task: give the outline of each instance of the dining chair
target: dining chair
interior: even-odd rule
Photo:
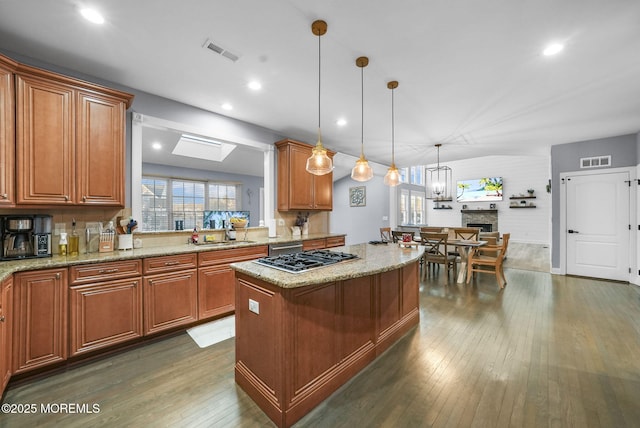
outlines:
[[[437,233],[442,233],[444,228],[445,227],[432,227],[427,226],[423,227],[420,227],[420,232]]]
[[[452,239],[468,240],[477,241],[481,229],[477,228],[465,227],[458,227],[454,228],[450,228]],[[457,257],[461,256],[455,247],[449,254],[454,255]]]
[[[467,277],[466,282],[469,283],[473,274],[474,277],[476,272],[494,273],[499,286],[502,290],[506,284],[506,280],[503,269],[503,264],[504,256],[507,250],[508,244],[510,237],[510,233],[505,233],[502,237],[502,241],[500,245],[491,246],[487,245],[476,248],[472,248],[469,254],[467,269]],[[495,256],[489,254],[485,251],[496,250]]]
[[[381,227],[380,230],[380,235],[381,241],[386,242],[392,242],[391,229],[390,227]]]
[[[407,233],[408,232],[398,231],[391,231],[392,241],[394,243],[396,243],[403,240],[402,239],[403,235]]]
[[[426,272],[437,265],[444,265],[447,270],[447,279],[449,276],[449,271],[453,270],[453,277],[456,278],[457,274],[457,267],[456,256],[449,254],[448,247],[448,234],[446,233],[421,232],[420,235],[422,244],[425,246],[423,258],[423,264],[422,279],[426,277]]]

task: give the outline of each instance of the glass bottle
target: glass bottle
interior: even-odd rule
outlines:
[[[77,256],[79,252],[79,236],[76,229],[76,222],[74,218],[72,221],[72,230],[71,234],[68,238],[68,251],[70,256]]]
[[[60,233],[59,248],[59,255],[62,256],[66,256],[67,254],[67,233],[63,232]]]

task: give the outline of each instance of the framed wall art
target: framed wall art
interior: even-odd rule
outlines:
[[[349,188],[349,198],[351,207],[359,207],[366,206],[366,186],[360,186],[358,187],[353,187]]]

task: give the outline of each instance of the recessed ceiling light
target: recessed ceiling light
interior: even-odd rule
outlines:
[[[162,147],[162,145],[160,143],[156,142],[152,144],[152,148],[156,150],[160,150]]]
[[[232,110],[233,108],[233,106],[229,103],[223,103],[221,107],[225,110]]]
[[[260,82],[256,81],[251,81],[250,83],[249,81],[248,87],[253,90],[260,90],[262,86]]]
[[[345,126],[347,124],[347,120],[343,118],[339,118],[336,122],[337,125],[340,126]]]
[[[93,23],[98,24],[103,24],[105,21],[104,17],[97,10],[89,8],[84,8],[80,10],[80,12],[84,18]]]
[[[559,43],[552,43],[547,46],[543,51],[543,55],[547,56],[551,56],[556,54],[560,52],[564,49],[564,45],[563,45]]]

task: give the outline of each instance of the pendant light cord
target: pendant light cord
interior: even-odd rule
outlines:
[[[361,67],[361,158],[365,157],[364,156],[364,92],[363,75],[364,67],[365,66]]]
[[[321,118],[321,35],[318,35],[318,138],[320,141]]]
[[[395,88],[393,88],[391,92],[392,96],[392,165],[395,165],[395,134],[394,113],[394,94]]]

